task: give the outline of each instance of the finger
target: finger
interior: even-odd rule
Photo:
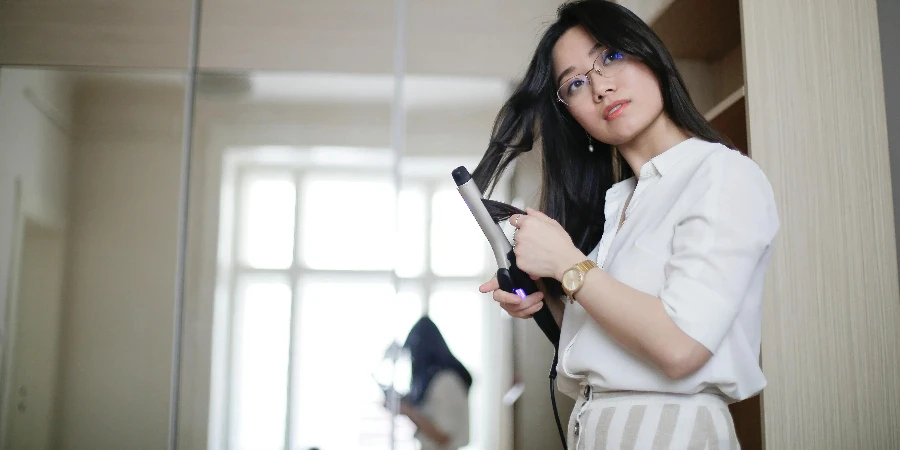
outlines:
[[[537,304],[533,305],[530,307],[521,312],[524,318],[529,318],[539,311],[543,308],[543,302],[538,302]]]
[[[509,311],[518,313],[522,313],[533,307],[535,304],[542,303],[543,297],[543,293],[539,291],[532,294],[523,299],[520,304],[516,306],[510,305],[508,309]]]
[[[548,222],[555,222],[555,220],[538,210],[530,208],[526,208],[526,213],[529,217],[536,218],[543,221]]]
[[[493,293],[493,299],[499,303],[503,305],[517,306],[523,303],[523,299],[517,295],[503,291],[499,289],[495,289]]]
[[[541,278],[540,276],[533,275],[529,275],[530,279],[533,280],[537,280]]]
[[[521,227],[524,223],[524,222],[527,218],[527,216],[522,214],[515,214],[509,217],[509,224],[516,228],[521,228]]]
[[[537,304],[531,305],[527,308],[517,311],[507,311],[513,317],[519,318],[526,319],[530,318],[543,307],[543,302],[538,302]]]
[[[499,283],[495,275],[490,281],[486,282],[479,287],[479,291],[483,293],[487,293],[499,289]]]

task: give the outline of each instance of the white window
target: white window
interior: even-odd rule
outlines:
[[[495,270],[486,240],[451,182],[449,161],[433,162],[431,173],[404,174],[399,194],[389,151],[371,149],[279,149],[280,160],[275,165],[265,149],[232,151],[222,191],[222,231],[218,261],[224,268],[217,295],[217,308],[224,308],[215,326],[219,328],[216,353],[223,356],[213,374],[223,386],[213,392],[213,403],[224,407],[211,411],[212,421],[223,424],[210,441],[222,443],[223,448],[238,450],[323,449],[390,449],[391,420],[382,403],[382,394],[372,377],[388,345],[395,340],[401,343],[415,321],[427,312],[440,328],[451,349],[473,375],[474,383],[470,393],[471,449],[488,449],[492,430],[489,403],[500,396],[489,388],[488,358],[494,353],[487,331],[500,316],[477,288]],[[402,416],[395,424],[396,449],[415,449],[414,426]]]

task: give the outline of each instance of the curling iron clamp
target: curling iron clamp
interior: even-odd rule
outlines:
[[[501,290],[515,294],[524,299],[528,295],[538,291],[536,284],[530,277],[516,266],[515,257],[512,245],[506,237],[498,223],[493,220],[482,200],[482,193],[472,179],[471,175],[465,167],[461,166],[452,171],[452,176],[457,186],[459,192],[487,239],[491,247],[498,266],[496,275]],[[543,307],[532,316],[540,328],[557,350],[561,331],[545,302]]]

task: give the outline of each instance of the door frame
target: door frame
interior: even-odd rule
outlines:
[[[11,412],[10,408],[16,403],[12,401],[13,393],[13,382],[12,369],[14,365],[14,354],[16,330],[16,322],[19,291],[19,284],[26,215],[24,209],[25,205],[21,177],[17,176],[14,180],[14,213],[11,219],[12,225],[11,261],[9,267],[6,301],[2,306],[3,312],[2,332],[0,332],[0,386],[2,394],[0,398],[0,449],[6,449]]]

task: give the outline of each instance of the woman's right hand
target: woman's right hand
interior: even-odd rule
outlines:
[[[493,299],[501,305],[501,307],[514,317],[527,319],[542,308],[543,304],[543,293],[539,291],[529,295],[523,299],[515,294],[506,292],[500,289],[496,276],[479,287],[479,291],[483,293],[493,292]]]

